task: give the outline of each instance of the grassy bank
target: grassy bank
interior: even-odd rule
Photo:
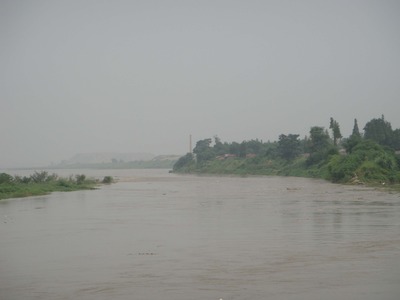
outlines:
[[[335,183],[348,184],[364,185],[400,191],[400,157],[391,150],[382,147],[370,141],[363,141],[353,148],[351,152],[345,155],[332,152],[317,161],[309,159],[312,156],[302,155],[290,160],[283,159],[278,156],[272,156],[262,155],[250,158],[231,157],[224,159],[215,159],[215,158],[200,162],[191,154],[184,157],[174,167],[174,171],[178,173],[217,174],[250,175],[266,175],[303,177],[324,179]]]
[[[327,167],[308,167],[306,164],[306,158],[300,157],[293,161],[289,162],[284,160],[276,159],[273,160],[266,157],[256,157],[254,158],[231,158],[224,160],[211,160],[201,165],[194,162],[174,171],[178,173],[214,174],[235,175],[261,175],[284,176],[319,178],[327,179]]]
[[[114,180],[109,176],[106,176],[102,182],[99,182],[98,180],[86,178],[84,174],[72,176],[66,178],[62,178],[55,174],[51,174],[51,175],[44,171],[40,172],[36,172],[29,176],[19,177],[21,176],[12,176],[6,173],[0,173],[0,200],[3,199],[25,197],[32,196],[45,195],[55,191],[63,192],[94,189],[101,183],[110,183]]]

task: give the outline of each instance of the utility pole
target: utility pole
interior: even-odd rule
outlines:
[[[189,153],[193,154],[192,153],[192,136],[190,133],[189,140]]]

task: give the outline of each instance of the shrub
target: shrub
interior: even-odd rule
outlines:
[[[371,161],[365,161],[360,167],[357,171],[357,173],[358,177],[365,180],[366,181],[378,181],[385,182],[387,179],[386,175],[384,170],[378,166],[375,162]]]
[[[105,176],[102,181],[102,183],[106,184],[110,184],[114,182],[114,180],[112,176]]]
[[[72,184],[71,181],[67,180],[63,178],[62,178],[58,180],[57,183],[59,186],[68,188],[71,187]]]
[[[33,174],[30,176],[32,181],[36,183],[42,183],[48,181],[48,172],[44,171],[39,172],[35,171],[34,174]]]
[[[174,164],[173,169],[175,171],[182,169],[185,167],[187,167],[190,165],[194,164],[194,158],[192,153],[188,153],[184,156],[180,157],[176,163]]]
[[[5,183],[12,183],[13,181],[13,177],[10,175],[6,173],[0,173],[0,184]]]
[[[345,182],[349,180],[354,176],[355,172],[362,162],[360,158],[356,155],[352,155],[345,156],[335,155],[331,157],[327,166],[328,170],[328,177],[334,182]]]
[[[76,180],[76,183],[79,185],[84,183],[86,178],[87,177],[83,174],[79,175],[77,175],[75,176]]]
[[[14,182],[16,183],[27,184],[31,182],[31,178],[26,176],[22,177],[20,176],[14,176]]]

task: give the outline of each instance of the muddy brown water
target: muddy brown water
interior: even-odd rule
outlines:
[[[300,178],[258,177],[183,176],[171,174],[166,170],[80,170],[76,172],[99,177],[107,175],[115,176],[120,182],[96,190],[53,194],[45,196],[0,201],[0,300],[25,299],[139,299],[160,299],[164,300],[209,299],[361,299],[365,300],[388,299],[400,299],[400,195],[363,187],[336,185],[324,181]],[[71,169],[60,173],[71,174]]]

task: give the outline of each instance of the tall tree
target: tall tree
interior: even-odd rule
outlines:
[[[361,136],[358,125],[357,119],[354,119],[354,124],[352,134],[352,136],[358,137],[362,137]]]
[[[216,155],[220,155],[227,154],[229,151],[229,145],[226,143],[222,143],[220,138],[218,136],[214,136],[214,145],[213,147]]]
[[[240,144],[239,151],[239,157],[243,158],[246,157],[247,151],[247,145],[245,141],[244,141]]]
[[[329,141],[330,139],[328,134],[323,127],[315,126],[310,129],[310,148],[311,152],[317,152],[326,149],[330,145]]]
[[[332,149],[331,141],[328,132],[322,127],[315,126],[310,129],[310,136],[309,145],[310,155],[307,161],[308,165],[316,164],[322,161],[327,158],[330,153]]]
[[[301,152],[301,147],[300,140],[298,140],[299,135],[297,134],[290,134],[286,135],[282,134],[279,136],[278,147],[278,152],[281,157],[287,160],[292,160],[298,156]]]
[[[393,139],[392,141],[393,135],[393,131],[390,123],[386,121],[385,120],[383,114],[382,117],[378,119],[373,119],[366,124],[364,128],[364,138],[366,139],[370,139],[378,143],[378,144],[392,147]]]
[[[240,144],[236,142],[232,142],[229,146],[229,153],[238,156],[240,155]]]
[[[393,132],[393,140],[392,145],[395,150],[400,150],[400,129],[395,129]]]
[[[347,138],[343,144],[343,146],[348,154],[352,153],[354,147],[359,144],[362,140],[361,133],[360,135],[357,119],[354,119],[354,124],[352,133],[348,139]]]
[[[336,147],[337,145],[337,141],[342,138],[341,132],[340,131],[340,127],[337,121],[335,120],[331,117],[330,120],[330,129],[332,129],[333,137],[333,142]]]
[[[213,139],[209,138],[208,139],[204,139],[199,141],[196,143],[196,147],[192,150],[194,154],[195,152],[198,163],[202,163],[215,157],[215,153],[214,149],[210,147],[211,142],[212,144],[212,140]]]

